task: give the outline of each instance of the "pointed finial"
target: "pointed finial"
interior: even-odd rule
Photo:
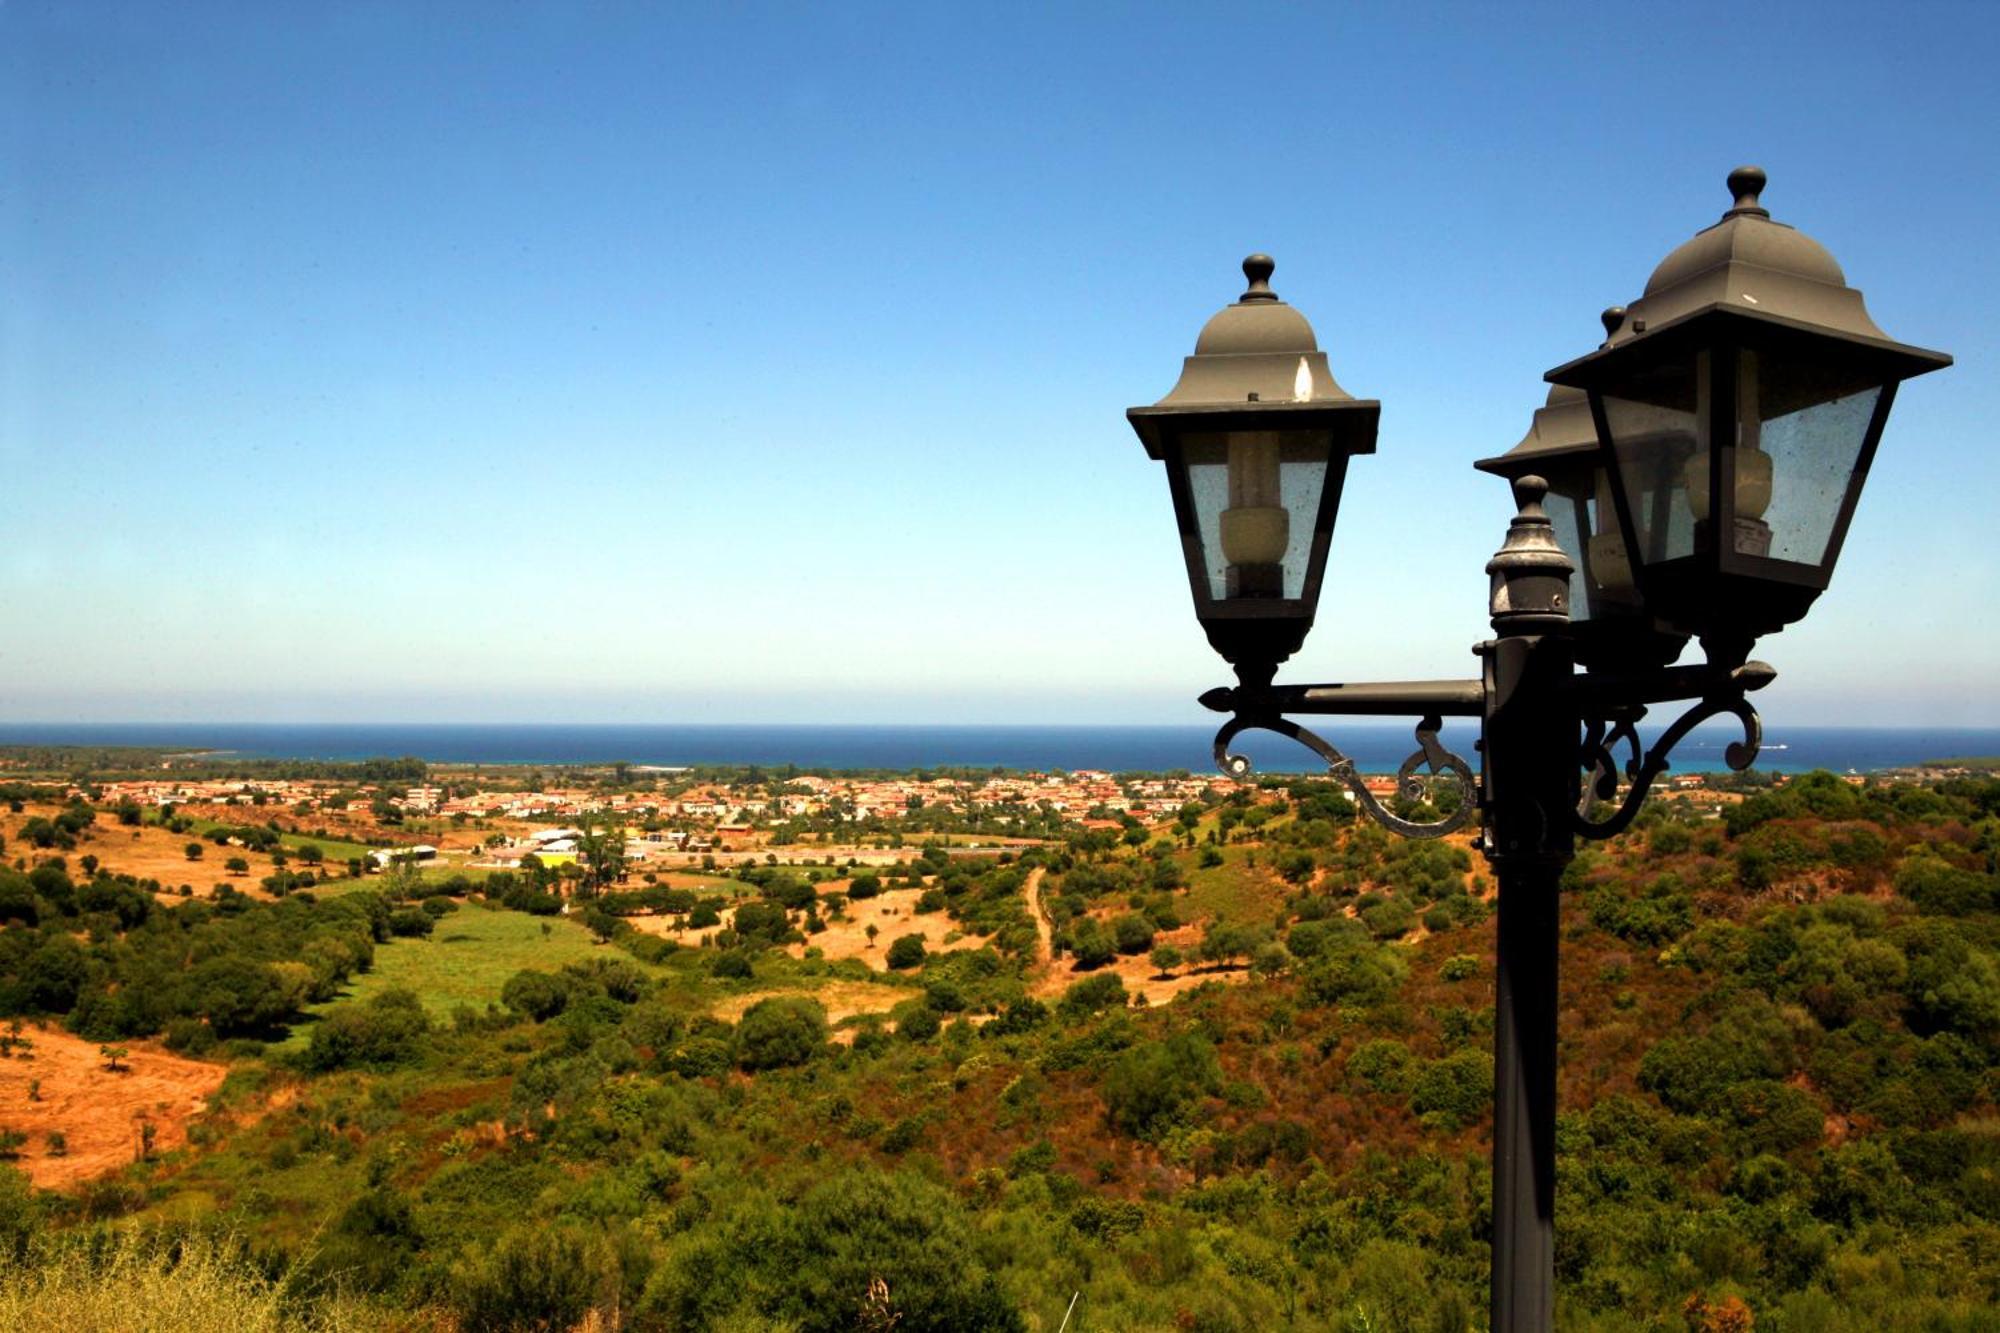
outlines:
[[[1760,204],[1760,196],[1768,181],[1767,173],[1761,168],[1753,165],[1739,166],[1728,175],[1727,183],[1734,200],[1732,208],[1725,213],[1725,217],[1747,215],[1769,219],[1770,213]]]
[[[1254,301],[1275,301],[1279,299],[1269,286],[1269,280],[1275,268],[1275,262],[1268,254],[1254,253],[1242,261],[1242,269],[1249,282],[1249,287],[1240,299],[1245,302]]]
[[[1627,314],[1627,308],[1622,305],[1615,305],[1606,308],[1600,315],[1600,320],[1606,336],[1606,346],[1623,323]]]

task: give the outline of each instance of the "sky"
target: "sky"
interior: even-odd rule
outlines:
[[[1831,587],[1805,622],[1759,644],[1781,677],[1759,702],[1773,722],[2000,725],[1996,339],[2000,8],[1990,4],[1144,5],[103,4],[0,1],[0,720],[1159,723],[1201,719],[1194,696],[1229,677],[1195,625],[1165,483],[1122,417],[1170,389],[1203,321],[1242,292],[1241,258],[1265,250],[1348,391],[1383,403],[1378,452],[1350,468],[1316,629],[1281,680],[1466,676],[1485,626],[1485,565],[1512,512],[1503,484],[1469,467],[1522,437],[1550,369],[1595,346],[1601,308],[1637,297],[1653,265],[1730,204],[1722,179],[1740,162],[1768,169],[1767,207],[1828,246],[1892,337],[1953,353],[1957,367],[1904,386]]]

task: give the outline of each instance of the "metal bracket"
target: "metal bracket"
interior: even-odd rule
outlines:
[[[1367,788],[1351,760],[1330,743],[1304,727],[1279,715],[1239,714],[1223,725],[1214,739],[1213,754],[1221,771],[1239,781],[1248,777],[1252,767],[1247,757],[1229,752],[1230,741],[1247,730],[1260,729],[1283,735],[1309,748],[1327,763],[1330,776],[1344,784],[1364,812],[1379,824],[1403,836],[1416,839],[1435,839],[1467,824],[1477,809],[1477,779],[1465,760],[1444,748],[1436,736],[1443,723],[1437,714],[1424,716],[1414,729],[1419,749],[1404,760],[1397,774],[1399,794],[1411,801],[1430,801],[1438,784],[1448,782],[1457,789],[1461,802],[1456,810],[1440,821],[1424,822],[1403,819],[1381,805]],[[1417,772],[1420,764],[1429,771]]]
[[[1741,689],[1706,696],[1675,721],[1640,759],[1638,738],[1633,726],[1645,710],[1637,707],[1614,719],[1589,719],[1580,758],[1590,772],[1573,826],[1578,835],[1591,840],[1607,839],[1624,830],[1635,818],[1657,777],[1669,768],[1669,753],[1699,723],[1727,713],[1738,718],[1744,729],[1744,741],[1731,743],[1724,752],[1730,769],[1740,771],[1754,763],[1762,744],[1761,719]],[[1586,817],[1593,800],[1609,800],[1617,791],[1617,768],[1612,751],[1621,739],[1629,745],[1630,755],[1624,769],[1630,785],[1618,809],[1604,821],[1593,822]]]

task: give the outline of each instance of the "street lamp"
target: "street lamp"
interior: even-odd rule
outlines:
[[[1351,397],[1335,381],[1307,320],[1269,288],[1274,261],[1259,253],[1242,262],[1249,285],[1242,297],[1207,321],[1174,389],[1155,405],[1130,409],[1128,418],[1153,459],[1165,462],[1197,616],[1214,648],[1247,680],[1269,684],[1278,665],[1296,651],[1311,628],[1348,457],[1374,451],[1380,404]]]
[[[1747,696],[1776,677],[1748,655],[1757,638],[1799,620],[1827,584],[1899,382],[1950,364],[1949,356],[1893,342],[1874,323],[1825,248],[1771,218],[1759,201],[1766,175],[1748,166],[1729,175],[1733,207],[1657,267],[1640,301],[1605,314],[1606,344],[1546,376],[1556,385],[1519,446],[1478,466],[1511,481],[1517,511],[1489,565],[1492,639],[1477,645],[1480,678],[1365,684],[1276,685],[1275,671],[1310,631],[1348,456],[1373,451],[1379,405],[1349,398],[1333,381],[1305,320],[1269,293],[1270,259],[1247,259],[1250,291],[1210,321],[1172,394],[1127,415],[1151,456],[1166,464],[1198,619],[1239,680],[1203,694],[1203,705],[1231,715],[1213,742],[1218,765],[1240,778],[1250,767],[1228,744],[1246,729],[1274,730],[1312,748],[1371,818],[1409,837],[1438,837],[1480,815],[1477,842],[1498,880],[1491,1325],[1497,1332],[1552,1328],[1558,882],[1579,838],[1610,838],[1631,822],[1678,742],[1702,720],[1729,714],[1745,731],[1726,757],[1739,770],[1755,761],[1762,729]],[[1409,821],[1380,805],[1344,754],[1286,714],[1417,716],[1417,747],[1398,772],[1403,795],[1422,798],[1454,786],[1460,804],[1441,820]],[[1438,743],[1446,715],[1480,718],[1480,772]],[[1635,730],[1650,704],[1693,701],[1648,748]],[[1705,663],[1673,666],[1690,636],[1702,640]]]
[[[1946,355],[1894,342],[1877,327],[1831,255],[1819,243],[1772,219],[1759,200],[1767,178],[1759,168],[1743,167],[1727,178],[1735,202],[1722,218],[1665,258],[1604,348],[1549,373],[1552,383],[1586,390],[1608,470],[1622,538],[1647,604],[1661,618],[1701,637],[1712,658],[1746,655],[1755,638],[1799,620],[1827,585],[1899,382],[1950,364]]]

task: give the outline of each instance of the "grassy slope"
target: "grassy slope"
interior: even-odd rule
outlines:
[[[596,944],[588,932],[574,920],[558,917],[535,917],[515,912],[467,907],[442,919],[430,939],[395,939],[377,947],[373,970],[358,977],[338,1003],[368,998],[393,987],[415,990],[435,1019],[448,1019],[454,1006],[464,1003],[480,1009],[497,998],[506,980],[525,967],[553,971],[569,963],[597,957],[630,956]],[[310,1025],[301,1025],[279,1049],[303,1045]]]

